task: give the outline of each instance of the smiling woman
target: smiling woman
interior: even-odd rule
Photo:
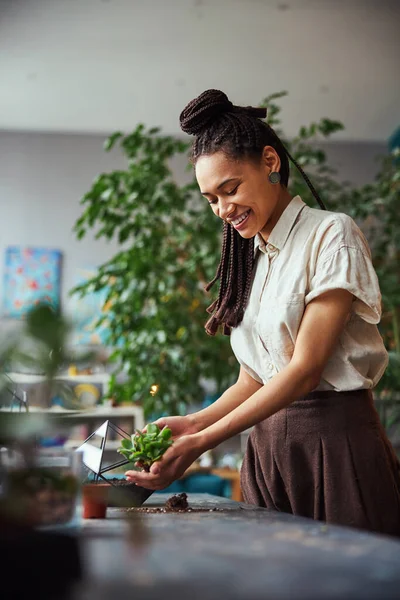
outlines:
[[[293,161],[305,178],[318,203],[324,208],[322,201],[300,166],[290,155],[275,132],[262,118],[266,116],[266,108],[242,107],[233,105],[224,93],[217,90],[208,90],[190,102],[181,113],[180,122],[183,132],[196,135],[192,150],[192,158],[201,192],[208,200],[215,215],[224,220],[222,255],[216,278],[207,286],[208,291],[219,278],[221,282],[218,299],[210,306],[209,311],[213,313],[206,326],[206,332],[213,336],[220,325],[224,325],[225,333],[240,323],[247,303],[254,264],[254,237],[258,232],[267,236],[292,198],[287,189],[289,177],[289,159]]]
[[[290,156],[273,130],[263,120],[265,109],[234,106],[222,92],[210,89],[189,103],[181,115],[182,130],[195,135],[192,157],[199,186],[216,217],[223,219],[223,240],[220,265],[207,290],[220,280],[218,297],[208,309],[212,314],[205,328],[213,336],[221,326],[230,335],[232,348],[241,368],[238,380],[211,406],[191,416],[162,418],[157,425],[170,428],[175,442],[148,473],[128,472],[127,477],[145,487],[159,490],[178,478],[202,452],[253,426],[243,463],[241,481],[246,502],[333,523],[400,535],[400,465],[382,427],[373,404],[371,392],[387,366],[387,354],[377,327],[381,313],[379,284],[372,265],[369,247],[359,228],[349,216],[308,208],[299,196],[292,197],[287,188]],[[320,206],[325,208],[307,176],[301,171]]]

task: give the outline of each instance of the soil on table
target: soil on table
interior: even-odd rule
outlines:
[[[171,496],[166,502],[164,507],[147,507],[131,508],[127,510],[132,512],[153,513],[185,513],[214,512],[221,511],[221,509],[215,507],[213,508],[198,508],[194,509],[189,506],[186,493],[182,493]]]

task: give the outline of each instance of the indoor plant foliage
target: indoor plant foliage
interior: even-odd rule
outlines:
[[[72,327],[71,323],[62,315],[54,311],[47,303],[40,303],[28,312],[20,330],[5,340],[1,340],[0,363],[0,389],[10,385],[10,379],[1,372],[13,371],[14,363],[29,369],[36,373],[42,374],[46,383],[43,393],[45,395],[44,404],[48,408],[51,404],[51,400],[56,394],[61,397],[65,408],[81,408],[78,403],[70,386],[64,382],[57,379],[57,375],[71,363],[82,364],[94,361],[96,355],[92,352],[77,353],[71,350],[68,343]]]
[[[389,364],[376,389],[377,405],[383,423],[396,443],[396,434],[400,421],[400,288],[400,225],[399,212],[400,190],[400,149],[398,148],[391,153],[380,158],[380,169],[373,183],[362,187],[343,197],[340,208],[361,223],[372,249],[373,262],[379,279],[382,296],[382,319],[380,325],[380,330],[389,354]]]
[[[287,138],[281,128],[281,108],[277,102],[288,94],[285,92],[279,92],[266,97],[259,105],[267,107],[267,121],[274,129],[292,156],[311,178],[314,186],[320,194],[328,210],[335,210],[333,207],[340,202],[343,195],[351,189],[348,183],[338,181],[336,170],[329,166],[327,156],[323,148],[319,143],[345,128],[340,121],[324,118],[305,126],[301,126],[297,135],[291,139]],[[292,193],[300,196],[308,205],[319,208],[316,201],[302,175],[294,165],[290,162],[290,174],[289,187]]]
[[[46,436],[56,425],[54,418],[45,413],[29,414],[27,403],[21,412],[2,412],[0,420],[0,444],[9,450],[4,464],[0,463],[0,486],[3,492],[0,499],[0,526],[4,520],[14,527],[64,524],[69,522],[74,514],[79,484],[71,469],[67,468],[59,469],[41,464],[38,443],[42,436]],[[21,365],[39,370],[46,378],[46,387],[43,392],[48,396],[46,407],[54,391],[62,393],[55,378],[61,366],[68,357],[67,340],[69,325],[67,321],[46,304],[39,304],[28,313],[19,331],[9,340],[0,339],[0,391],[7,395],[14,392],[21,402],[20,390],[5,373],[14,360]],[[71,393],[65,400],[72,401]]]
[[[29,396],[28,401],[22,408],[22,412],[6,411],[1,413],[0,424],[0,444],[10,450],[4,465],[0,463],[0,487],[4,488],[0,501],[0,525],[2,517],[23,525],[51,525],[68,523],[74,515],[79,483],[71,466],[59,467],[52,458],[41,454],[41,443],[58,432],[66,432],[70,426],[65,416],[42,412],[29,412]],[[79,356],[69,350],[68,343],[71,325],[62,315],[44,303],[33,307],[26,316],[19,329],[14,335],[0,340],[0,393],[21,400],[21,387],[15,384],[6,373],[14,363],[41,373],[46,381],[42,393],[45,398],[44,406],[49,408],[54,394],[62,396],[64,408],[80,410],[81,406],[70,387],[56,379],[60,372],[70,361],[77,363],[94,359],[93,353],[86,353]]]
[[[400,228],[399,211],[400,189],[400,149],[396,149],[392,153],[380,158],[380,169],[373,183],[351,191],[349,194],[344,194],[337,208],[349,214],[361,224],[371,246],[374,265],[379,278],[382,296],[383,310],[381,329],[387,349],[392,353],[400,356]],[[400,376],[397,385],[397,390],[400,389]],[[389,369],[386,377],[391,377]],[[386,383],[383,379],[382,385]]]
[[[110,346],[115,347],[111,358],[125,377],[123,383],[117,382],[115,375],[111,378],[109,393],[116,401],[142,401],[146,414],[183,412],[187,404],[202,400],[204,392],[200,382],[202,377],[214,379],[219,393],[234,381],[237,370],[228,339],[223,336],[211,339],[205,334],[206,307],[211,303],[211,296],[203,291],[204,285],[213,277],[219,258],[221,228],[217,219],[213,219],[207,204],[196,190],[194,184],[177,185],[168,162],[173,156],[188,152],[188,145],[174,138],[160,135],[157,129],[147,130],[140,124],[131,135],[114,134],[105,144],[108,151],[118,142],[127,162],[126,169],[100,175],[82,201],[85,211],[74,227],[78,238],[82,238],[90,228],[97,228],[96,238],[118,239],[122,249],[107,262],[99,267],[97,276],[75,290],[82,294],[105,288],[109,291],[107,301],[111,308],[100,320],[107,319],[110,331]],[[152,385],[158,393],[149,394]]]
[[[83,213],[75,225],[75,232],[79,240],[93,229],[97,238],[118,239],[122,249],[107,262],[99,266],[97,275],[88,282],[74,289],[73,293],[83,294],[106,288],[108,292],[107,305],[111,308],[99,320],[99,324],[106,318],[110,329],[110,345],[114,347],[112,358],[118,367],[110,381],[109,394],[117,401],[141,401],[147,415],[182,413],[187,405],[203,399],[202,377],[215,381],[217,395],[223,392],[237,378],[238,368],[226,336],[219,335],[211,339],[205,333],[206,310],[214,296],[204,292],[204,284],[213,278],[219,260],[222,230],[220,221],[213,216],[207,203],[201,196],[195,181],[178,186],[169,164],[171,157],[188,153],[189,145],[180,139],[161,135],[158,129],[147,129],[141,124],[131,134],[114,133],[106,142],[105,148],[108,152],[118,144],[127,162],[125,168],[100,175],[82,199]],[[327,195],[337,194],[338,188],[323,152],[314,148],[311,139],[318,133],[326,137],[343,127],[339,123],[326,119],[301,130],[289,149],[304,167],[311,165]],[[262,102],[268,106],[269,122],[279,130],[279,108],[275,101],[284,94],[274,94]],[[301,179],[292,168],[294,186],[308,202],[309,196]],[[124,372],[125,382],[119,383],[114,375]],[[152,385],[157,393],[149,394]]]

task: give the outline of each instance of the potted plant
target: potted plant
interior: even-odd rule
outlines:
[[[0,465],[0,550],[4,572],[13,574],[19,557],[24,556],[24,577],[11,580],[6,577],[1,590],[7,595],[8,590],[14,597],[25,597],[33,589],[40,587],[42,599],[63,597],[72,584],[82,575],[77,540],[58,529],[70,522],[74,513],[80,483],[70,465],[64,462],[64,469],[47,454],[45,456],[37,452],[37,441],[53,427],[55,419],[44,413],[30,413],[26,411],[28,405],[21,402],[22,412],[0,412],[0,443],[3,449]],[[68,325],[61,316],[45,305],[37,305],[28,315],[22,326],[22,332],[11,340],[0,340],[2,348],[0,359],[2,370],[6,371],[11,361],[17,357],[19,362],[31,365],[40,363],[42,371],[49,378],[46,392],[50,397],[52,385],[59,366],[66,353],[66,336]],[[10,386],[9,378],[0,371],[0,387],[3,391]],[[31,342],[30,349],[35,349],[30,355],[27,351],[26,340]]]
[[[107,506],[128,507],[139,507],[146,501],[153,491],[131,483],[123,477],[106,476],[104,472],[91,477],[83,486],[82,492],[83,514],[84,518],[105,518]],[[117,452],[123,456],[133,469],[143,469],[148,472],[152,464],[161,458],[164,453],[172,444],[172,431],[168,428],[159,429],[155,423],[147,425],[144,431],[137,430],[130,438],[123,438]]]
[[[158,129],[147,129],[140,124],[130,135],[116,133],[107,140],[105,147],[108,152],[118,145],[126,160],[126,168],[100,175],[82,199],[83,213],[76,223],[74,230],[79,240],[96,228],[96,238],[117,239],[121,247],[111,259],[98,267],[97,275],[88,282],[75,288],[72,293],[84,294],[107,289],[106,304],[108,308],[100,318],[98,324],[106,321],[110,332],[109,344],[115,349],[109,360],[116,362],[116,372],[111,377],[107,395],[119,403],[128,401],[142,403],[146,415],[151,421],[163,413],[183,413],[190,402],[203,400],[204,393],[202,378],[213,379],[219,394],[234,381],[237,371],[229,341],[224,335],[211,340],[204,333],[205,313],[212,299],[202,289],[213,276],[219,259],[220,227],[217,221],[212,219],[191,178],[188,184],[180,185],[175,181],[170,164],[171,158],[178,158],[188,150],[188,144],[170,136],[162,136]]]
[[[34,466],[30,468],[20,468],[9,471],[7,479],[7,494],[3,506],[8,515],[22,523],[34,527],[46,527],[70,523],[74,517],[78,492],[80,483],[74,473],[69,470],[63,470],[40,466]]]
[[[162,430],[154,423],[147,425],[144,431],[137,430],[130,438],[122,439],[120,447],[116,450],[132,464],[134,468],[142,469],[149,473],[152,464],[161,459],[164,453],[173,443],[171,430],[165,426]],[[114,503],[128,505],[132,507],[140,507],[149,497],[153,491],[131,483],[125,479],[111,479],[112,489],[110,497]]]
[[[32,526],[48,526],[66,524],[71,520],[76,504],[80,481],[74,465],[78,462],[77,457],[73,452],[47,445],[48,440],[58,442],[59,438],[64,436],[51,435],[54,431],[67,429],[67,422],[63,417],[44,412],[30,414],[28,402],[24,407],[28,414],[2,413],[0,427],[0,442],[10,450],[12,457],[2,469],[3,501],[3,513],[8,512],[10,517]],[[75,356],[68,350],[68,341],[71,325],[67,320],[46,304],[39,304],[28,313],[20,331],[4,349],[0,361],[5,372],[14,361],[44,373],[47,382],[42,392],[47,396],[44,406],[50,406],[50,398],[56,393],[64,397],[64,407],[77,410],[81,408],[76,398],[56,378],[60,370],[71,361],[75,363],[92,361],[95,355],[91,352]],[[0,388],[7,388],[12,392],[10,380],[6,374],[0,372]]]
[[[337,208],[346,212],[359,222],[365,232],[371,247],[374,266],[378,275],[382,296],[382,317],[380,328],[389,356],[389,365],[376,390],[376,401],[382,421],[392,438],[395,445],[400,446],[397,430],[400,422],[400,220],[398,207],[400,195],[400,148],[394,148],[391,153],[379,158],[379,169],[375,179],[372,183],[350,191],[337,200]]]

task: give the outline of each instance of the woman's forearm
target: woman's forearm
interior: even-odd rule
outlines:
[[[315,389],[318,382],[313,374],[308,373],[290,364],[269,382],[249,397],[246,402],[238,403],[236,407],[224,416],[198,433],[199,443],[204,450],[213,448],[227,439],[251,427],[287,406],[295,400]]]
[[[202,431],[221,419],[238,407],[253,394],[255,388],[244,384],[238,381],[225,391],[218,400],[217,400],[209,407],[191,415],[195,427],[198,432]]]

